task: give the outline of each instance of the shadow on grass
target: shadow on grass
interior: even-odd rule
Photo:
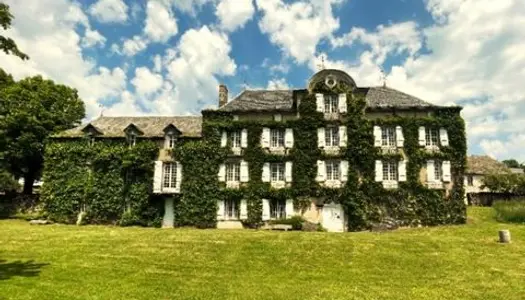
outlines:
[[[33,277],[38,276],[42,267],[49,265],[48,263],[35,263],[32,259],[24,262],[20,261],[16,261],[8,262],[5,260],[0,260],[0,280],[6,280],[16,276],[25,277]]]

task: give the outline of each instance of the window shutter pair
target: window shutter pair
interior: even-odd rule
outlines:
[[[265,221],[269,220],[270,218],[270,209],[269,200],[267,199],[262,199],[262,220]]]
[[[293,163],[289,161],[285,163],[285,181],[288,182],[292,182],[292,171]]]
[[[418,141],[420,146],[425,146],[426,144],[426,132],[425,127],[421,126],[418,130]]]
[[[268,163],[264,163],[263,165],[262,178],[262,182],[270,182],[270,164]]]
[[[217,213],[217,220],[220,221],[224,220],[225,205],[223,200],[218,200],[217,202],[218,206]]]
[[[347,96],[344,92],[343,94],[339,94],[339,98],[338,105],[339,113],[347,113]]]
[[[240,182],[247,182],[249,181],[249,177],[248,164],[247,162],[243,160],[240,164]]]
[[[396,146],[399,147],[403,147],[404,145],[404,138],[403,131],[401,126],[396,126]]]
[[[221,137],[221,147],[226,147],[227,145],[227,132],[225,131],[223,131]]]
[[[325,128],[318,128],[318,148],[324,148],[325,146]]]
[[[348,141],[347,134],[347,127],[345,126],[340,126],[339,129],[339,146],[342,147],[347,147],[347,139]]]
[[[286,218],[291,218],[294,214],[294,208],[293,201],[292,199],[288,199],[287,201],[286,199],[286,206],[285,208]]]
[[[175,191],[176,193],[180,193],[181,189],[182,175],[182,165],[180,162],[176,162],[176,184]]]
[[[324,161],[318,160],[317,163],[317,174],[316,181],[320,182],[324,182],[326,179],[326,166]]]
[[[226,178],[225,179],[226,175],[226,168],[225,164],[220,164],[219,169],[218,177],[219,182],[225,182]]]
[[[247,148],[248,146],[248,133],[247,129],[242,129],[241,134],[241,148]]]
[[[451,165],[450,161],[443,161],[441,166],[442,170],[442,178],[435,178],[435,168],[440,166],[436,166],[436,162],[434,160],[431,160],[427,161],[427,182],[437,182],[441,181],[446,182],[450,182],[451,180]]]
[[[324,112],[324,98],[323,94],[316,94],[316,102],[317,112]]]
[[[163,164],[162,161],[155,161],[154,169],[153,192],[156,193],[161,193],[162,189],[162,168]]]
[[[382,143],[381,142],[382,136],[381,127],[377,126],[374,126],[373,130],[374,138],[374,146],[376,147],[380,147]]]
[[[449,146],[449,142],[448,133],[446,129],[442,128],[440,128],[439,132],[440,136],[440,140],[441,146]]]
[[[261,147],[264,148],[269,148],[270,146],[270,129],[268,128],[263,128],[261,136]]]
[[[294,140],[293,129],[289,128],[286,128],[285,133],[285,147],[288,148],[293,148],[294,144]]]
[[[244,200],[244,199],[240,201],[240,219],[242,220],[246,220],[248,217],[247,200]]]

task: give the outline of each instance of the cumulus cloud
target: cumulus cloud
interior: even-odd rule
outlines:
[[[122,23],[128,21],[128,11],[129,9],[124,0],[99,0],[93,4],[89,8],[89,13],[99,21],[103,23]]]
[[[137,35],[133,37],[133,38],[125,40],[122,46],[122,50],[119,50],[118,47],[119,46],[115,47],[115,52],[118,53],[122,53],[127,56],[133,56],[138,53],[146,49],[148,45],[148,41],[141,36]]]
[[[167,6],[155,0],[149,0],[147,4],[147,19],[146,17],[144,32],[151,41],[156,42],[165,42],[171,37],[177,34],[178,32],[177,22],[169,6]]]
[[[92,47],[97,45],[102,46],[104,46],[107,39],[96,30],[92,30],[88,28],[86,31],[85,35],[82,40],[82,46],[87,48]]]
[[[253,0],[222,0],[217,6],[216,11],[216,15],[219,19],[220,25],[222,28],[228,31],[233,31],[244,26],[245,23],[251,19],[255,11]]]
[[[285,90],[290,89],[290,87],[284,78],[281,78],[277,79],[273,79],[268,82],[267,90]]]
[[[163,79],[161,75],[153,73],[146,67],[140,67],[135,69],[135,76],[131,81],[139,95],[148,95],[155,92],[160,89],[163,83]]]

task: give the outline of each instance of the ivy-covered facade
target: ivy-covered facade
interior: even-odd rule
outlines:
[[[362,230],[387,222],[403,226],[454,224],[464,223],[466,218],[463,181],[466,159],[466,144],[464,122],[460,115],[461,108],[436,106],[401,92],[386,87],[360,88],[349,75],[339,70],[324,70],[312,76],[306,89],[279,91],[244,91],[228,103],[227,87],[219,87],[219,109],[202,111],[202,117],[144,118],[101,118],[83,126],[58,135],[48,147],[44,183],[44,198],[50,213],[72,216],[81,212],[98,216],[104,206],[112,213],[95,221],[119,220],[133,216],[134,223],[154,223],[165,227],[186,226],[229,228],[254,228],[269,222],[298,215],[331,231]],[[136,183],[142,187],[140,203],[150,203],[135,210],[129,206],[129,195]],[[157,155],[146,155],[140,159],[127,153],[147,144],[157,146]],[[104,174],[113,186],[111,191],[100,186],[93,188],[93,178],[84,174]],[[130,181],[127,169],[132,168],[140,164],[143,176]],[[114,153],[114,160],[103,160],[101,165],[91,161],[105,152]],[[73,191],[79,200],[66,200],[68,191]],[[131,158],[126,167],[118,166],[126,155]],[[106,195],[116,198],[108,205]],[[78,173],[67,175],[73,168]],[[67,164],[76,164],[70,171]]]

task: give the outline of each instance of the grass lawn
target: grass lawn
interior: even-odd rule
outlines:
[[[491,208],[474,208],[469,210],[469,224],[464,226],[406,229],[385,233],[315,233],[176,229],[172,230],[94,226],[79,227],[62,225],[34,226],[19,220],[0,220],[0,299],[244,299],[506,299],[525,299],[525,226],[496,223]],[[506,246],[496,243],[499,229],[510,229],[514,241]]]

